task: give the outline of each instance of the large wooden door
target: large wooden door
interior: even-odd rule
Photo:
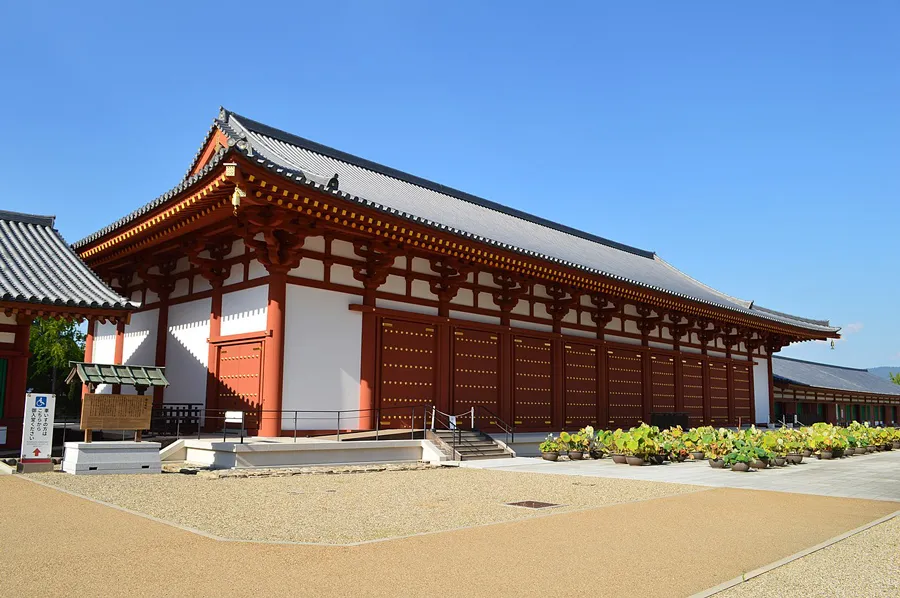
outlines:
[[[552,384],[552,358],[551,343],[542,339],[516,336],[513,340],[514,375],[513,412],[515,425],[527,429],[548,429],[553,425]]]
[[[262,354],[262,341],[249,341],[241,343],[222,345],[218,346],[217,365],[218,386],[216,407],[220,410],[237,410],[247,412],[256,412],[260,406]],[[255,422],[255,416],[248,416],[248,422]],[[221,414],[215,414],[217,418]]]
[[[597,369],[597,349],[591,346],[572,343],[566,343],[564,347],[565,369],[565,376],[564,413],[565,429],[579,429],[586,426],[602,426],[606,425],[598,422]]]
[[[728,363],[710,360],[709,363],[709,379],[710,425],[717,427],[727,426],[729,424],[728,415]]]
[[[381,427],[409,429],[414,423],[416,427],[422,426],[426,407],[436,403],[436,352],[437,340],[434,327],[418,322],[384,319],[381,326],[380,401],[381,408],[380,423]]]
[[[751,381],[752,371],[749,365],[735,363],[732,365],[733,371],[732,378],[734,387],[733,391],[734,399],[734,416],[741,424],[754,423],[755,418],[752,412],[752,383]]]
[[[651,412],[660,413],[675,412],[675,371],[674,358],[664,354],[652,354],[650,358],[651,370],[651,391],[652,395]]]
[[[682,358],[682,389],[683,409],[688,415],[688,422],[690,427],[698,427],[704,424],[704,405],[703,360],[698,358]]]
[[[609,427],[626,429],[638,425],[642,419],[643,409],[643,361],[641,352],[615,348],[607,351],[608,384],[609,404]]]
[[[476,407],[476,426],[490,425],[493,420],[484,411],[477,409],[478,405],[484,407],[494,414],[494,418],[500,417],[499,343],[497,334],[467,329],[456,329],[453,333],[453,374],[451,406],[452,414],[463,414]]]

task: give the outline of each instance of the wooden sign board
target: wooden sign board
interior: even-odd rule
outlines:
[[[98,394],[87,394],[83,397],[80,426],[81,430],[145,430],[150,428],[153,397],[144,395]]]

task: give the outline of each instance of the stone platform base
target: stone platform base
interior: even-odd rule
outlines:
[[[16,467],[16,472],[25,474],[32,473],[36,473],[53,472],[54,467],[52,462],[42,463],[25,462],[19,461]]]
[[[160,443],[154,442],[112,441],[88,442],[66,442],[62,471],[78,475],[85,474],[122,474],[161,473],[160,452]]]

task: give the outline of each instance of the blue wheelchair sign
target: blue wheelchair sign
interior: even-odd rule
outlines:
[[[47,397],[45,396],[39,396],[35,398],[35,407],[38,408],[46,408],[47,406]]]

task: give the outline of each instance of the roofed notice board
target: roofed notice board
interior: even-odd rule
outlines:
[[[80,428],[95,430],[145,430],[150,428],[152,409],[153,397],[144,395],[100,394],[86,394],[83,399],[82,406]]]

